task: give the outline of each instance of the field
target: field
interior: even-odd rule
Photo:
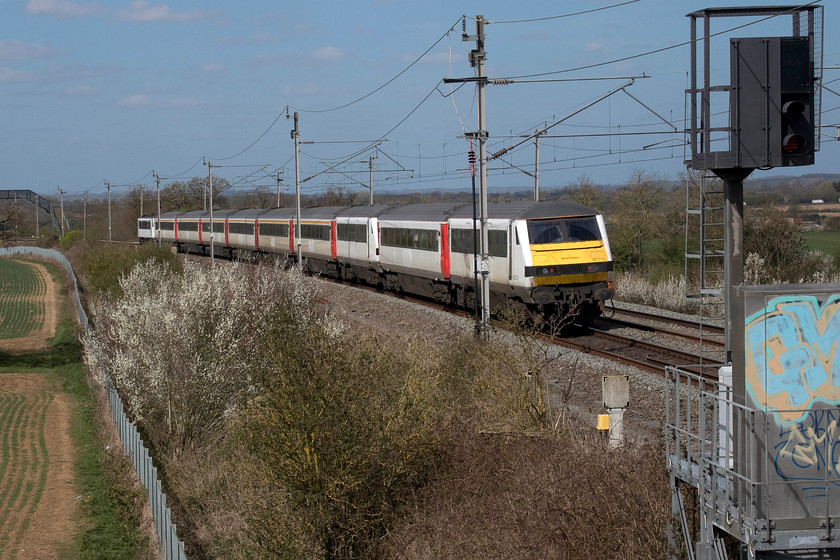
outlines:
[[[74,531],[72,521],[75,508],[72,481],[72,447],[67,429],[69,416],[70,397],[65,393],[56,391],[46,376],[37,374],[0,374],[0,479],[0,559],[52,557],[67,544]]]
[[[835,259],[840,260],[840,232],[836,231],[821,231],[817,232],[808,232],[804,233],[809,249],[816,250],[835,257]]]
[[[78,324],[70,314],[72,309],[62,297],[60,268],[53,263],[2,258],[0,262],[0,560],[65,559],[81,560],[110,558],[146,560],[154,556],[147,537],[142,531],[142,494],[128,473],[131,467],[122,454],[108,453],[105,449],[116,436],[102,424],[107,403],[96,399],[88,382],[76,334]]]
[[[50,375],[20,372],[0,373],[0,559],[55,557],[56,553],[70,541],[73,531],[71,520],[75,509],[72,481],[73,448],[68,431],[71,399]],[[52,278],[42,263],[0,259],[0,351],[8,356],[46,349],[55,333],[57,313],[55,309],[57,289]]]
[[[44,296],[46,292],[46,282],[37,269],[23,262],[9,259],[0,259],[0,286],[4,286],[0,294],[0,308],[2,312],[0,316],[0,339],[11,339],[24,337],[42,328],[45,318]]]

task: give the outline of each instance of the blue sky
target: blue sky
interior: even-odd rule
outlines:
[[[514,2],[430,0],[296,1],[264,1],[0,0],[0,162],[4,188],[29,188],[46,195],[104,191],[105,180],[123,190],[134,184],[153,185],[152,169],[164,177],[207,176],[206,159],[237,188],[276,185],[272,177],[281,171],[286,189],[294,189],[290,112],[299,111],[303,179],[303,192],[318,192],[336,184],[353,190],[368,182],[368,160],[374,154],[374,187],[394,191],[468,186],[465,131],[476,131],[475,85],[443,85],[442,78],[473,76],[467,56],[474,43],[461,41],[461,19],[465,14],[467,33],[475,33],[475,15],[485,15],[488,78],[552,73],[545,79],[602,78],[611,79],[489,85],[486,94],[490,154],[521,140],[521,135],[563,118],[637,76],[632,86],[615,94],[552,129],[558,137],[540,141],[540,185],[545,188],[576,183],[584,176],[597,183],[623,183],[637,170],[677,179],[684,170],[682,139],[660,117],[682,130],[690,55],[687,45],[606,65],[600,64],[688,42],[690,25],[686,13],[719,4],[683,1],[623,0]],[[532,140],[491,163],[488,185],[532,187],[535,153]],[[840,0],[825,0],[824,83],[840,92],[840,39],[829,22],[838,21]],[[760,172],[753,174],[840,172],[840,142],[823,136],[816,166]],[[735,36],[790,35],[790,19],[741,28]],[[823,124],[840,124],[840,95],[823,91]],[[716,75],[726,75],[728,40],[723,36],[713,39]],[[713,32],[751,22],[744,18],[716,18]],[[661,134],[615,136],[632,131]],[[739,0],[738,5],[774,4]]]

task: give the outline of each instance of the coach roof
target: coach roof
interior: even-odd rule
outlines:
[[[578,203],[563,201],[548,201],[544,202],[524,201],[516,202],[494,202],[488,203],[488,219],[531,219],[574,216],[590,216],[598,213],[591,208]],[[461,207],[451,216],[455,218],[473,218],[472,205]]]
[[[385,212],[379,217],[383,220],[422,221],[441,222],[448,220],[455,210],[463,205],[460,203],[429,203],[427,204],[412,204],[395,207],[391,210]]]

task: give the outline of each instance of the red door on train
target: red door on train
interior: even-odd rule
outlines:
[[[440,233],[440,249],[441,271],[443,277],[448,279],[450,276],[450,254],[449,247],[448,224],[441,224]]]

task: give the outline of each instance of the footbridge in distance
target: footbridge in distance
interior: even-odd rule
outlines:
[[[31,190],[21,190],[19,189],[5,190],[0,189],[0,200],[26,200],[33,203],[39,208],[43,209],[50,217],[53,229],[60,230],[59,222],[53,210],[51,202],[46,198]]]

